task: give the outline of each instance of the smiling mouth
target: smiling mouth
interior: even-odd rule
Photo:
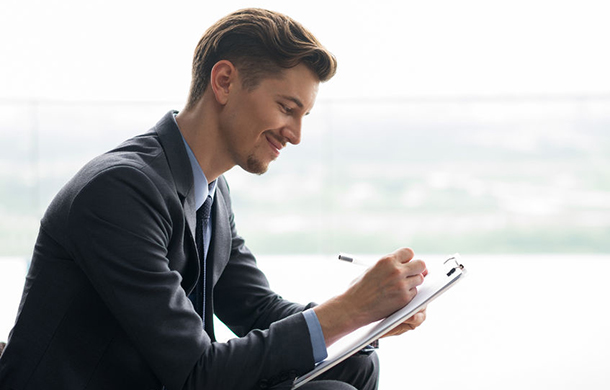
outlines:
[[[265,137],[276,157],[280,156],[280,151],[283,147],[283,144],[272,135],[266,133]]]

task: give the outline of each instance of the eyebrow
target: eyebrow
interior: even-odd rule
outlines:
[[[280,95],[278,96],[284,99],[289,100],[295,103],[299,108],[303,108],[304,106],[302,102],[298,98],[286,95]]]

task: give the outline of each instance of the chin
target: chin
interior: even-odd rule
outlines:
[[[245,170],[250,173],[261,175],[268,171],[269,163],[266,163],[258,159],[251,155],[251,156],[248,157],[245,167],[241,167]]]

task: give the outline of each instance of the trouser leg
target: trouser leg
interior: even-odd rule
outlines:
[[[369,354],[358,353],[321,375],[316,379],[323,380],[329,380],[343,382],[349,384],[358,390],[376,390],[378,386],[379,376],[379,362],[377,353],[373,352]],[[331,386],[329,389],[333,389]]]
[[[298,389],[301,390],[355,390],[355,388],[347,383],[331,380],[315,380],[305,384]]]
[[[354,355],[343,362],[324,373],[312,381],[305,384],[298,389],[301,390],[377,390],[379,378],[379,362],[377,354],[375,352],[368,354],[361,353]],[[289,383],[284,383],[272,389],[285,390],[291,387]]]

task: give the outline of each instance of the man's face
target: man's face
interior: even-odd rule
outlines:
[[[243,89],[240,80],[234,84],[222,114],[220,124],[221,137],[234,163],[251,173],[261,174],[267,171],[269,163],[278,157],[282,148],[288,143],[295,144],[300,143],[302,118],[309,113],[315,103],[319,82],[314,73],[303,64],[285,70],[280,78],[265,78],[252,90]]]

